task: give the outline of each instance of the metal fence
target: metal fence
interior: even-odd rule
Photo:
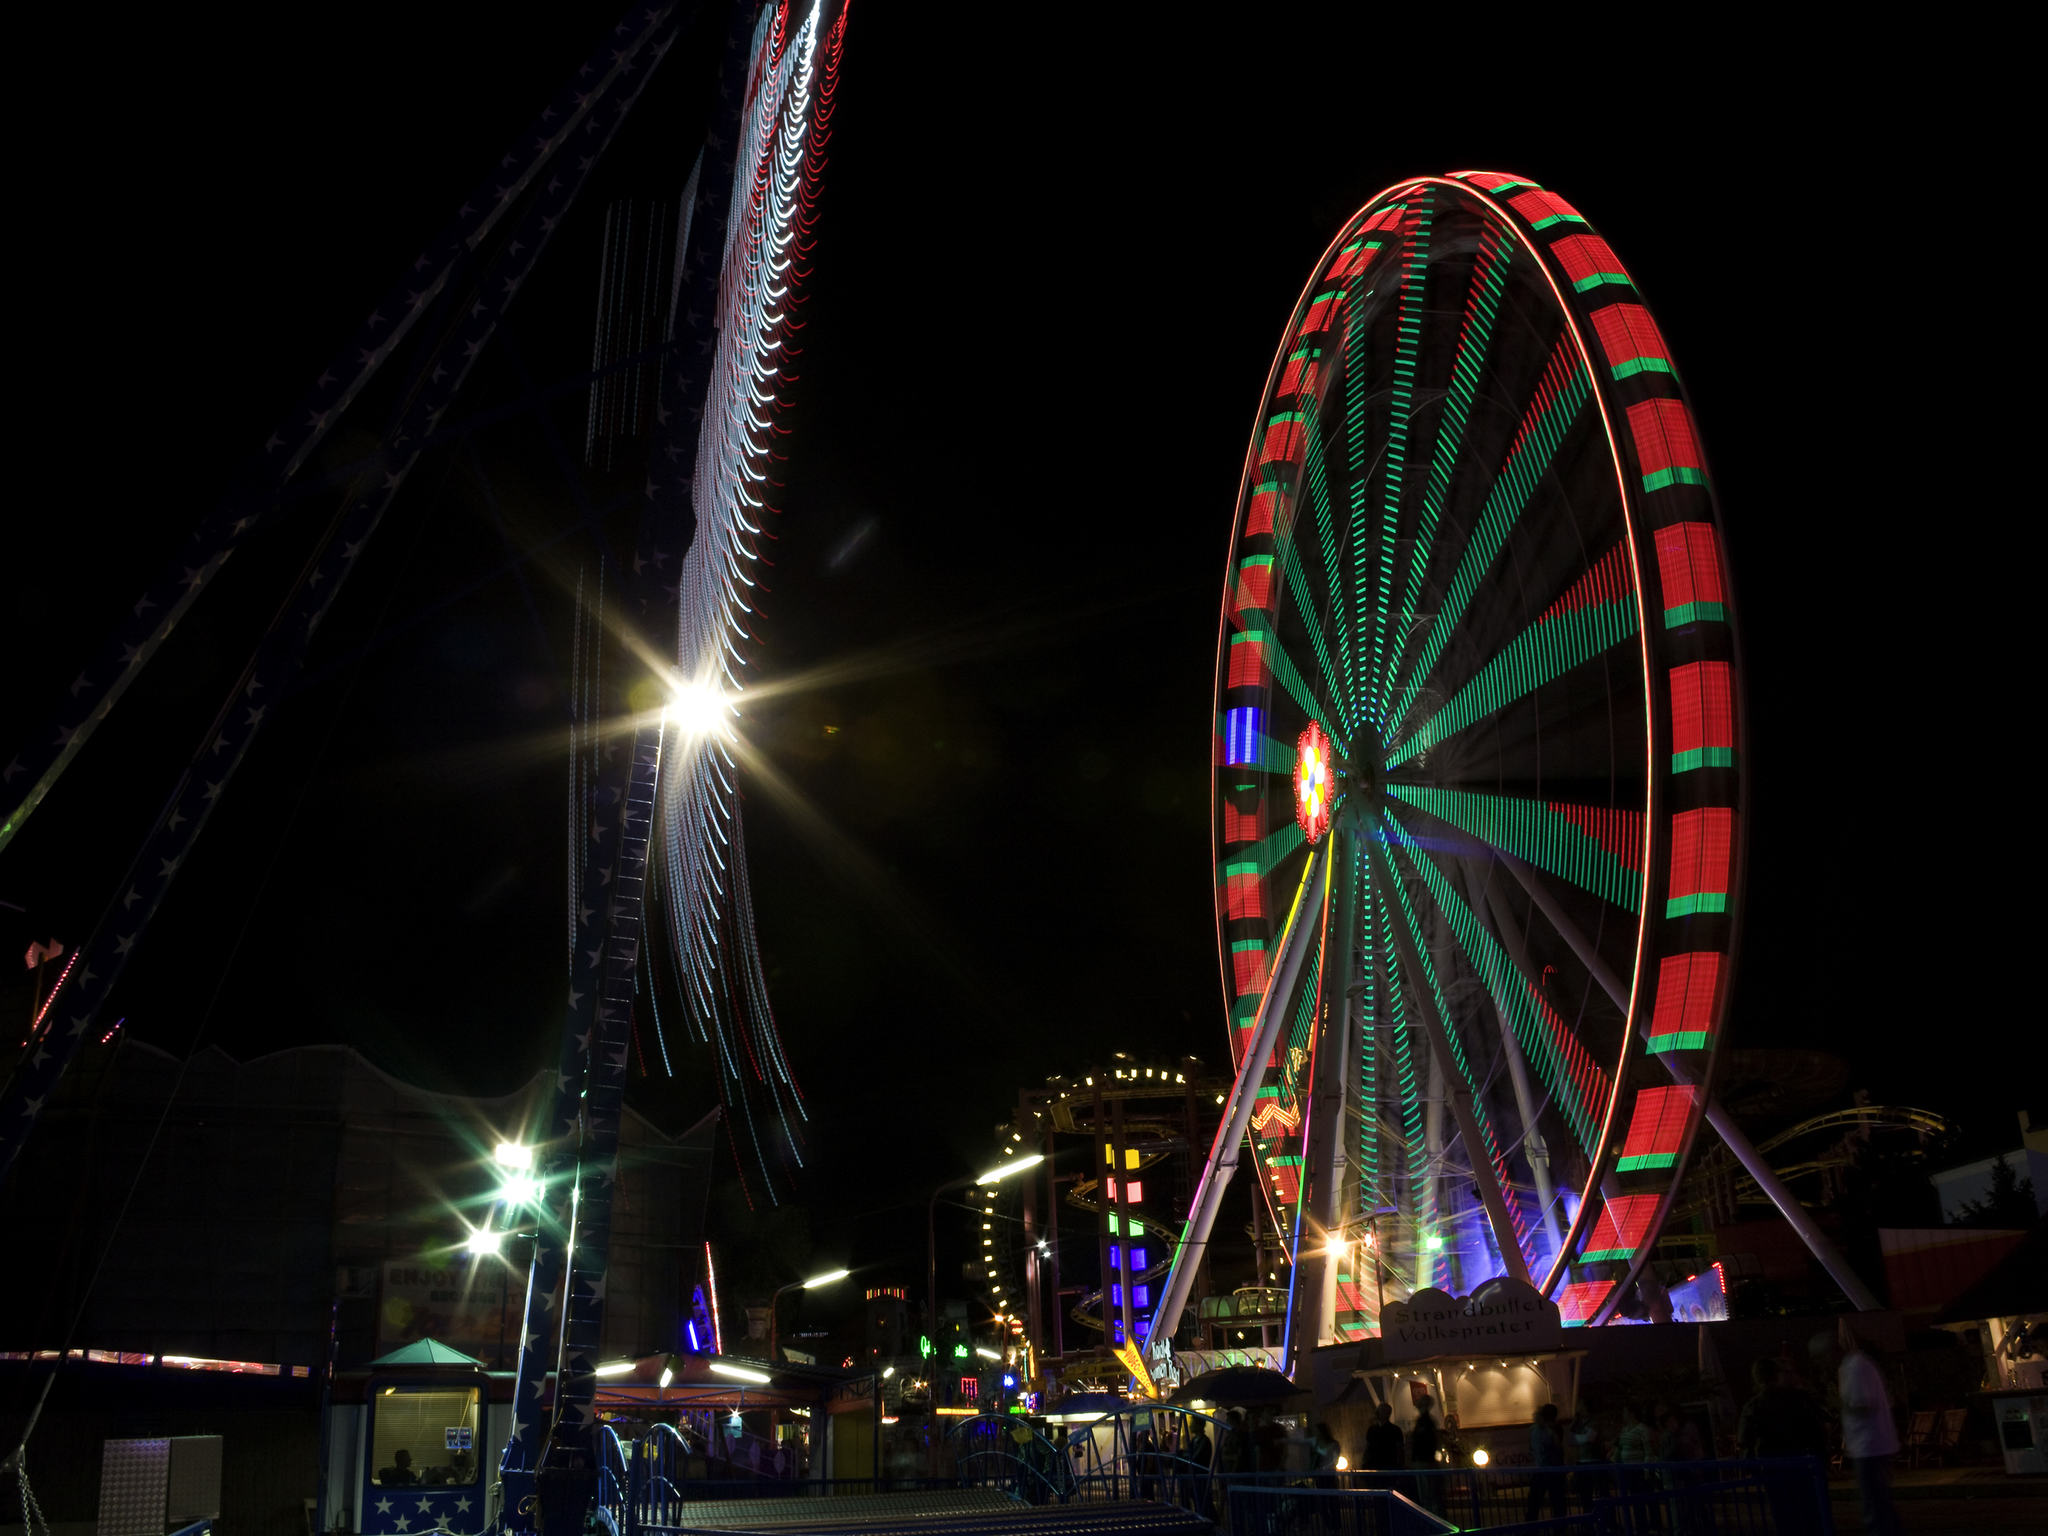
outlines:
[[[1565,1536],[1832,1536],[1833,1524],[1824,1471],[1812,1457],[1785,1460],[1705,1461],[1540,1468],[1526,1467],[1439,1469],[1383,1474],[1321,1474],[1315,1485],[1229,1478],[1227,1499],[1232,1536],[1402,1536],[1411,1531],[1545,1532]],[[1437,1523],[1403,1525],[1413,1511]]]

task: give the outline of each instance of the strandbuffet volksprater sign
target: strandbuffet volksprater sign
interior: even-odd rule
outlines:
[[[1458,1298],[1430,1287],[1417,1292],[1407,1302],[1389,1303],[1383,1313],[1383,1359],[1389,1361],[1472,1354],[1518,1353],[1559,1348],[1564,1341],[1558,1304],[1542,1297],[1533,1286],[1504,1277],[1488,1283],[1471,1297]]]

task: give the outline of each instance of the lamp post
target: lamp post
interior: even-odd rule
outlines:
[[[779,1299],[781,1295],[796,1289],[810,1289],[839,1281],[849,1277],[851,1270],[840,1268],[782,1286],[772,1293],[770,1308],[771,1316],[770,1365],[777,1364],[779,1328]]]
[[[933,1352],[927,1368],[928,1388],[928,1403],[935,1407],[935,1390],[930,1383],[935,1379],[939,1344],[939,1331],[936,1318],[935,1215],[939,1195],[956,1189],[994,1184],[1001,1180],[1045,1161],[1045,1155],[1036,1153],[1012,1161],[980,1175],[950,1180],[934,1189],[928,1202],[927,1238],[928,1246],[927,1328]]]

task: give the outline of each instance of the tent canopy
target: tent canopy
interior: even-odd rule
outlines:
[[[424,1338],[403,1346],[371,1362],[371,1368],[438,1366],[455,1366],[484,1369],[482,1362],[432,1338]]]

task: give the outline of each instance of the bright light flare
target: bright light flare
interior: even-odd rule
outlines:
[[[1471,1457],[1472,1463],[1477,1467],[1486,1467],[1490,1461],[1490,1455],[1484,1447],[1473,1450]]]
[[[802,1282],[802,1287],[806,1289],[814,1288],[848,1278],[851,1270],[840,1268],[812,1277]]]
[[[496,1145],[493,1156],[494,1160],[499,1166],[511,1169],[530,1169],[533,1163],[533,1149],[529,1146],[514,1142],[501,1142]]]
[[[713,1373],[733,1379],[761,1385],[769,1384],[772,1379],[768,1373],[722,1360],[714,1360],[708,1363],[708,1369]]]
[[[538,1180],[530,1177],[515,1175],[504,1182],[499,1188],[498,1199],[507,1204],[517,1206],[537,1205],[541,1201],[542,1187]]]
[[[494,1257],[499,1255],[502,1235],[487,1228],[481,1228],[470,1231],[464,1245],[466,1252],[475,1257]]]
[[[681,685],[671,690],[663,712],[666,722],[678,730],[688,739],[719,733],[725,729],[731,709],[726,696],[712,681],[702,680]]]
[[[639,1362],[629,1359],[602,1364],[596,1367],[593,1374],[600,1378],[612,1378],[629,1374],[637,1368]]]
[[[983,1185],[991,1184],[1045,1161],[1044,1154],[1032,1154],[979,1175],[977,1182]]]

